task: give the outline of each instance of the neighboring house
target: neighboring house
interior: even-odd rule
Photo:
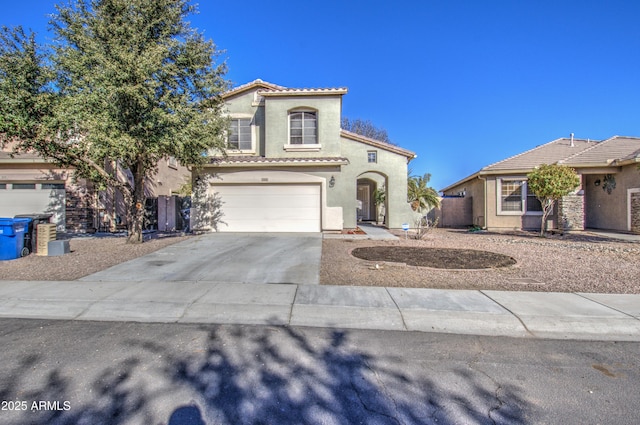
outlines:
[[[81,179],[75,180],[73,170],[60,168],[36,154],[26,153],[11,157],[9,146],[0,152],[0,217],[13,217],[19,214],[45,213],[52,214],[51,221],[56,224],[59,231],[77,232],[112,231],[125,225],[125,213],[121,195],[111,190],[103,191],[94,191],[91,183]],[[188,180],[188,170],[173,159],[161,161],[158,165],[158,172],[153,179],[148,179],[146,185],[147,197],[154,198],[161,196],[169,196]],[[124,177],[128,174],[125,170],[117,169]]]
[[[540,202],[527,190],[526,175],[540,164],[561,164],[573,167],[580,176],[581,186],[573,193],[565,197],[555,206],[549,227],[567,230],[601,229],[640,233],[640,138],[615,136],[602,142],[570,138],[561,138],[483,168],[479,171],[443,189],[445,203],[442,214],[446,215],[447,196],[452,203],[460,201],[455,198],[472,198],[465,205],[472,210],[460,215],[472,221],[466,223],[458,222],[457,225],[475,225],[490,229],[540,229],[542,213]]]
[[[194,172],[194,195],[191,219],[193,230],[260,232],[305,232],[338,231],[357,227],[358,220],[377,220],[373,192],[377,189],[387,191],[384,224],[391,228],[400,228],[402,224],[411,222],[412,212],[407,200],[407,164],[416,154],[400,147],[361,136],[341,129],[342,96],[348,92],[346,88],[294,89],[256,80],[231,90],[223,95],[231,122],[226,156],[212,156],[209,164]]]

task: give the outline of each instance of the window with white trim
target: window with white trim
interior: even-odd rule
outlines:
[[[514,178],[515,179],[504,178],[498,180],[498,213],[503,215],[542,214],[542,207],[540,202],[534,194],[528,191],[526,180]]]
[[[249,118],[232,118],[230,130],[228,136],[228,148],[235,150],[253,150],[253,139],[252,120]]]
[[[317,137],[317,113],[310,111],[294,111],[289,114],[289,123],[290,127],[289,142],[292,145],[313,145],[318,144]]]
[[[368,151],[367,153],[367,157],[368,163],[377,163],[377,151]]]
[[[523,210],[522,194],[523,190],[523,180],[501,180],[500,197],[500,212],[522,212]]]

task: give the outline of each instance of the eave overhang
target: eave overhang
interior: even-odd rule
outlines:
[[[416,153],[392,144],[387,143],[373,139],[363,136],[357,134],[343,129],[341,129],[340,134],[343,137],[353,140],[375,147],[395,153],[406,157],[410,160],[414,159],[418,156]]]
[[[279,97],[302,96],[330,96],[343,95],[348,92],[347,88],[314,88],[312,89],[268,89],[258,90],[258,94],[264,97]]]
[[[283,166],[292,167],[324,166],[331,167],[345,165],[349,164],[348,159],[343,157],[289,158],[270,158],[246,156],[238,157],[220,157],[212,158],[210,162],[204,166],[209,167],[223,168],[238,167],[266,167]]]

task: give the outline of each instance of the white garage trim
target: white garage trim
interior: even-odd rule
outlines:
[[[220,197],[222,215],[219,226],[219,231],[232,232],[321,232],[321,186],[317,184],[215,184],[209,189]]]

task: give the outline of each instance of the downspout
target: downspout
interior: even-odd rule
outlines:
[[[484,182],[483,187],[483,192],[484,192],[483,196],[484,200],[483,204],[484,208],[484,223],[483,230],[487,230],[487,225],[488,219],[487,215],[488,211],[487,206],[487,182],[486,178],[479,175],[478,174],[478,179],[479,179]]]

